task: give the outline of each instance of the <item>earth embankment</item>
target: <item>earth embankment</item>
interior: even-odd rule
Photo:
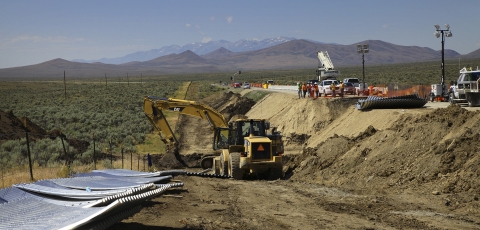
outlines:
[[[283,180],[270,181],[256,180],[257,181],[192,177],[181,176],[177,178],[185,183],[185,191],[179,192],[179,197],[161,197],[154,200],[138,214],[113,226],[112,229],[150,228],[181,229],[474,229],[480,228],[479,171],[480,160],[478,140],[480,136],[480,112],[472,112],[456,106],[440,109],[402,109],[359,111],[354,108],[355,99],[298,99],[293,95],[282,93],[272,93],[255,104],[246,115],[251,118],[267,118],[284,136],[286,151],[284,169],[287,175]],[[209,134],[208,125],[198,118],[193,118],[188,125],[180,125],[182,136],[210,142],[211,138],[199,132],[204,129]],[[182,150],[187,153],[206,151],[210,144],[185,138],[182,143],[189,146]],[[215,105],[214,99],[221,97],[212,97],[209,103],[218,110],[222,110],[238,100],[238,94],[231,98]],[[221,96],[225,99],[232,94]]]
[[[468,111],[455,104],[447,108],[433,109],[392,109],[364,111],[357,110],[353,105],[355,101],[344,99],[297,99],[294,95],[275,93],[266,97],[258,103],[248,112],[246,116],[267,119],[285,136],[286,154],[293,155],[285,168],[291,180],[313,183],[356,191],[385,192],[399,194],[407,192],[423,194],[446,194],[445,201],[449,208],[480,214],[478,198],[480,191],[480,172],[477,168],[480,164],[480,146],[478,142],[480,135],[480,111]]]

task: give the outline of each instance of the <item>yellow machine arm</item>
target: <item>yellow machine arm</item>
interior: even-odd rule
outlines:
[[[165,110],[187,115],[196,116],[208,121],[211,127],[212,131],[218,127],[229,127],[223,115],[214,109],[207,105],[194,101],[166,98],[161,98],[153,96],[148,96],[144,98],[144,104],[143,108],[146,115],[155,130],[159,135],[162,141],[168,146],[174,145],[178,142],[162,111]]]

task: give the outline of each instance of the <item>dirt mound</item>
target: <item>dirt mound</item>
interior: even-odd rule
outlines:
[[[476,197],[467,194],[480,194],[480,171],[478,167],[480,163],[480,146],[478,142],[480,135],[480,113],[468,111],[457,106],[451,106],[446,109],[439,109],[428,111],[421,115],[413,114],[404,114],[387,129],[383,130],[378,130],[371,126],[356,136],[350,137],[334,135],[314,147],[303,148],[301,155],[294,156],[286,165],[287,170],[292,172],[291,179],[311,183],[315,183],[355,190],[387,190],[397,194],[409,190],[424,194],[428,194],[434,191],[449,194],[448,200],[455,200],[455,204],[449,201],[449,205],[455,209],[469,209],[474,207],[469,202]]]
[[[355,100],[335,100],[320,98],[316,100],[296,99],[294,95],[274,93],[268,96],[254,106],[247,116],[268,119],[284,136],[286,154],[294,154],[285,165],[284,170],[289,173],[288,177],[294,181],[319,184],[358,191],[386,191],[394,193],[409,191],[422,194],[430,194],[434,191],[447,194],[451,208],[462,209],[474,208],[474,204],[468,204],[475,196],[470,195],[480,193],[480,185],[478,165],[480,165],[480,146],[478,142],[480,135],[480,112],[466,110],[455,104],[444,109],[400,109],[361,111],[353,107]]]
[[[0,111],[0,144],[7,140],[14,140],[19,139],[27,137],[25,133],[27,131],[32,134],[28,137],[34,140],[40,138],[44,138],[44,135],[46,135],[46,131],[37,125],[32,122],[26,117],[17,118],[11,110],[6,112]]]
[[[49,138],[53,139],[63,135],[60,130],[52,130],[48,132],[36,124],[31,121],[26,117],[21,117],[19,118],[14,115],[12,111],[4,112],[0,110],[0,144],[8,140],[14,140],[24,138],[26,137],[25,131],[29,131],[29,140],[34,141],[40,139]],[[78,153],[82,153],[86,151],[90,143],[87,141],[80,140],[71,138],[67,138],[66,140],[68,144],[76,149]]]
[[[202,102],[209,105],[224,115],[225,118],[228,122],[234,115],[244,115],[254,106],[255,102],[250,98],[244,97],[240,94],[230,91],[226,93],[217,94],[213,95],[202,100]]]
[[[212,147],[213,133],[208,122],[199,118],[190,116],[181,116],[178,126],[179,138],[178,152],[183,156],[191,154],[214,154]],[[215,94],[200,101],[210,106],[224,115],[227,122],[233,117],[237,115],[245,115],[255,103],[253,100],[241,96],[240,94],[229,91],[230,92]]]

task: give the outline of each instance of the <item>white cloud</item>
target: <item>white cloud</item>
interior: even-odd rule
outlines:
[[[198,29],[199,29],[201,28],[197,25],[194,26]]]
[[[233,17],[231,16],[227,17],[226,19],[229,24],[231,24],[232,20],[233,22]]]
[[[208,37],[204,37],[201,42],[204,43],[206,43],[212,40],[212,38]]]
[[[25,36],[18,36],[11,39],[10,40],[11,43],[24,42],[32,42],[37,43],[41,42],[50,43],[59,43],[76,42],[80,42],[85,40],[82,38],[68,38],[63,36],[51,37],[32,36],[28,36],[24,35]]]
[[[215,19],[214,15],[213,17],[212,15],[210,18],[211,21],[214,21]]]
[[[190,27],[192,26],[188,23],[187,22],[186,27]]]

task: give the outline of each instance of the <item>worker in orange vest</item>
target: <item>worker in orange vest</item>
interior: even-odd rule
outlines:
[[[315,87],[313,83],[312,84],[310,87],[310,98],[315,98]]]
[[[336,87],[335,82],[332,82],[331,86],[330,84],[330,88],[332,91],[332,97],[336,97],[336,93],[335,90],[336,92]]]
[[[318,98],[319,96],[319,88],[317,83],[314,83],[315,98]]]
[[[305,98],[307,91],[307,85],[304,83],[303,82],[302,88],[303,94],[303,98]]]

